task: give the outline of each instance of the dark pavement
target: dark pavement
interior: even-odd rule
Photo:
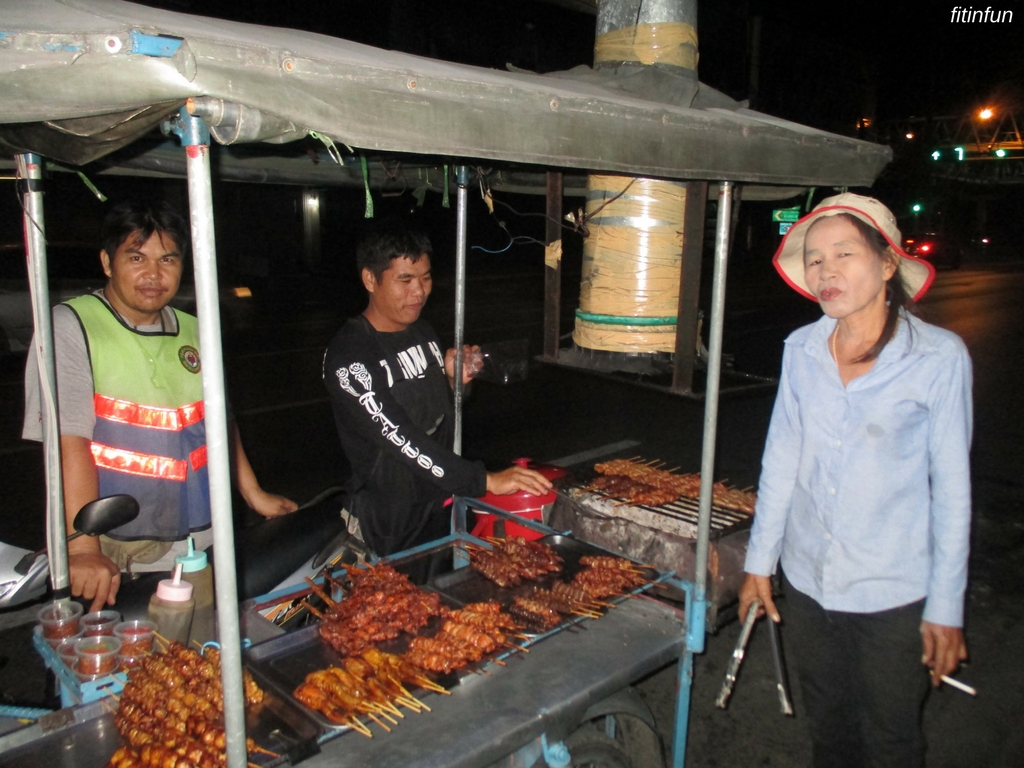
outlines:
[[[1024,650],[1024,480],[1024,401],[1019,383],[1024,360],[1024,267],[1008,266],[943,272],[921,307],[922,316],[962,335],[975,362],[974,524],[967,636],[972,661],[960,676],[981,691],[976,700],[947,687],[930,697],[923,717],[929,746],[928,767],[1024,765],[1017,715],[1024,707],[1021,685]],[[253,464],[264,487],[304,500],[339,478],[345,468],[319,378],[322,349],[359,294],[327,284],[299,283],[277,287],[274,302],[255,301],[225,340],[230,396]],[[466,407],[465,454],[498,469],[520,454],[550,460],[631,438],[640,442],[635,452],[693,472],[699,469],[703,404],[561,368],[534,364],[526,382],[505,386],[478,382]],[[739,630],[735,623],[709,639],[707,653],[697,659],[688,753],[688,766],[805,766],[810,756],[798,691],[793,690],[798,716],[784,719],[778,712],[766,630],[757,628],[728,711],[715,710],[713,702]],[[730,286],[725,346],[739,369],[769,375],[777,372],[783,338],[794,328],[817,317],[817,308],[778,285],[742,281],[742,274]],[[0,539],[31,548],[42,544],[42,483],[40,450],[20,442],[21,364],[17,357],[0,360],[0,463],[9,497],[0,521]],[[541,281],[537,273],[482,277],[470,282],[467,341],[539,336]],[[740,487],[755,485],[774,392],[722,397],[716,475]],[[0,654],[12,659],[0,671],[0,693],[23,704],[39,704],[43,694],[41,665],[26,644],[27,634],[22,627],[0,632]],[[672,731],[675,666],[642,683],[641,690],[656,712],[666,739]],[[444,339],[451,325],[450,290],[442,277],[429,310]]]

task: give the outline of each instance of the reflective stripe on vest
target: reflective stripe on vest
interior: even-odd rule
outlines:
[[[97,467],[128,474],[183,482],[187,480],[188,467],[191,463],[192,471],[197,471],[207,464],[207,446],[202,446],[191,452],[188,461],[124,450],[94,442],[90,446]]]
[[[204,403],[200,401],[182,406],[176,409],[152,407],[110,397],[97,393],[94,397],[95,416],[112,421],[150,429],[177,431],[202,421],[204,417]]]

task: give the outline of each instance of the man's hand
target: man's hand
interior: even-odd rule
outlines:
[[[254,510],[265,518],[271,518],[281,516],[295,512],[298,508],[297,503],[285,497],[263,491],[261,487],[245,496],[246,503]]]
[[[113,605],[120,585],[120,572],[114,562],[99,552],[82,552],[78,553],[68,552],[68,563],[73,597],[79,597],[93,601],[87,612],[102,610],[106,604]]]
[[[933,686],[938,687],[941,683],[941,677],[955,672],[961,661],[967,660],[967,649],[962,629],[923,621],[920,628],[923,647],[922,663],[930,668]]]
[[[463,384],[468,384],[483,368],[483,357],[480,353],[480,346],[463,345]],[[446,351],[444,369],[450,383],[454,388],[454,369],[457,349],[451,348]]]
[[[773,601],[771,588],[770,577],[748,574],[739,592],[739,618],[741,622],[745,621],[751,604],[757,599],[761,601],[762,606],[758,611],[758,617],[766,613],[775,622],[781,622],[781,617]]]
[[[545,494],[552,489],[552,483],[540,473],[520,466],[515,465],[503,471],[487,474],[487,491],[496,495],[505,495],[521,491],[526,491],[536,496]]]

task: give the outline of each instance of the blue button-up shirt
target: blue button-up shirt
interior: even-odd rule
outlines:
[[[948,626],[962,626],[971,515],[969,453],[972,429],[972,367],[964,343],[954,334],[909,316],[901,318],[893,339],[883,349],[871,370],[844,386],[827,344],[837,321],[827,317],[796,331],[786,341],[782,372],[764,454],[755,517],[745,568],[751,574],[770,575],[780,559],[790,583],[829,610],[863,613],[886,610],[926,598],[924,620]]]

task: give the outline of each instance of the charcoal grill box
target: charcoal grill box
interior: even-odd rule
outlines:
[[[571,531],[575,537],[663,571],[674,571],[678,578],[694,581],[698,506],[697,500],[685,498],[657,507],[627,505],[576,485],[561,488],[546,523],[556,530]],[[707,626],[713,630],[734,618],[738,594],[744,578],[743,567],[753,516],[739,511],[713,506],[708,565],[708,605]],[[683,598],[662,592],[663,596]]]

